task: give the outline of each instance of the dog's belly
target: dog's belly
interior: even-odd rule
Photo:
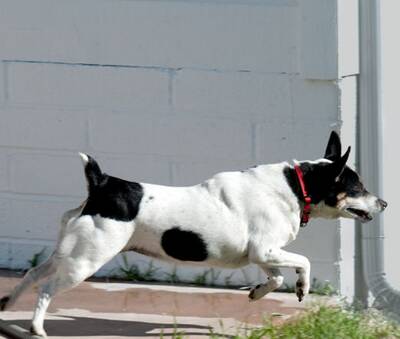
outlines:
[[[192,264],[225,267],[239,267],[247,264],[248,231],[246,222],[233,212],[222,202],[209,196],[195,187],[179,188],[151,185],[144,185],[145,191],[138,215],[135,220],[136,229],[125,250],[131,250],[160,259],[184,262]]]
[[[171,248],[175,248],[177,250],[163,248],[163,236],[158,234],[149,227],[139,227],[135,232],[131,240],[124,250],[127,251],[133,251],[154,258],[166,261],[192,265],[221,267],[230,268],[235,268],[243,266],[249,263],[246,249],[231,244],[217,243],[211,240],[210,242],[204,242],[204,247],[192,240],[186,240],[186,244],[181,244],[179,239],[174,243],[172,238]]]

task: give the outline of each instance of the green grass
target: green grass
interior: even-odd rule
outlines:
[[[301,339],[365,339],[388,338],[400,338],[400,327],[389,320],[377,311],[373,311],[363,312],[348,308],[335,307],[323,305],[319,305],[311,308],[306,312],[296,318],[288,320],[281,325],[274,325],[271,320],[267,321],[261,328],[242,330],[242,332],[232,338],[237,339],[259,339],[263,338],[276,339],[290,338]]]
[[[30,268],[34,268],[34,267],[38,266],[39,262],[40,264],[41,262],[43,258],[42,258],[46,250],[46,247],[43,247],[42,250],[34,254],[33,255],[31,259],[29,260],[28,261]]]
[[[262,327],[256,328],[244,328],[238,329],[236,335],[218,334],[211,330],[208,337],[214,339],[221,339],[225,338],[238,339],[384,339],[400,338],[400,325],[396,324],[384,316],[377,310],[359,311],[349,307],[345,307],[321,305],[314,305],[307,310],[278,325],[272,322],[272,318],[268,319]],[[171,338],[177,339],[190,338],[183,332],[178,332],[176,328]]]
[[[126,255],[122,254],[123,265],[119,266],[119,272],[118,277],[123,278],[121,279],[132,281],[154,281],[155,279],[154,277],[159,268],[155,267],[152,260],[149,262],[148,266],[145,270],[141,270],[138,265],[134,264],[130,264]]]

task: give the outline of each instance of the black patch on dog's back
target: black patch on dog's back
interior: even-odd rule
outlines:
[[[190,231],[182,230],[178,227],[174,227],[164,232],[161,239],[161,245],[166,254],[176,259],[183,261],[203,261],[207,259],[208,255],[207,247],[204,241],[200,235],[194,232]]]
[[[90,189],[89,196],[83,209],[81,215],[99,215],[102,217],[114,219],[120,221],[130,221],[135,218],[139,210],[139,205],[143,196],[143,188],[139,183],[126,181],[121,179],[103,174],[103,181]]]

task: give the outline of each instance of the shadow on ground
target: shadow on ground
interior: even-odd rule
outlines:
[[[161,332],[165,336],[169,336],[174,334],[183,333],[187,336],[193,335],[200,336],[209,336],[211,332],[212,328],[208,326],[204,326],[193,324],[165,324],[146,322],[125,321],[101,319],[97,318],[68,316],[65,320],[59,320],[49,319],[45,321],[45,328],[49,336],[57,336],[64,337],[73,336],[77,337],[90,336],[104,336],[149,337],[157,337]],[[31,321],[29,320],[9,320],[5,322],[10,325],[13,324],[29,330]],[[228,338],[231,336],[217,334],[218,336]],[[153,333],[148,333],[153,331]]]

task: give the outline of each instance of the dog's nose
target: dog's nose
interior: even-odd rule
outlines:
[[[383,211],[387,206],[389,204],[385,201],[381,199],[378,199],[378,201]]]

